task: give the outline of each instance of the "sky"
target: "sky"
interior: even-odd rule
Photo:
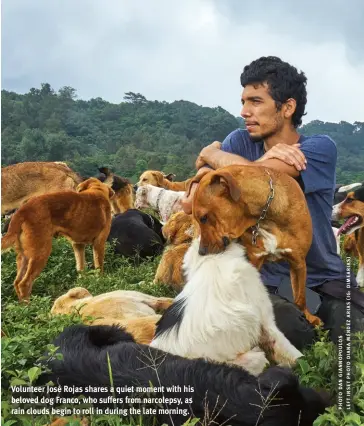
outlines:
[[[47,82],[56,90],[64,86],[76,88],[78,98],[86,100],[99,97],[113,103],[122,103],[124,94],[130,91],[143,94],[148,100],[168,101],[186,100],[208,107],[221,106],[235,116],[239,115],[241,94],[240,75],[244,66],[261,56],[278,56],[304,72],[308,79],[308,101],[304,123],[315,120],[335,122],[344,121],[364,121],[364,0],[307,0],[300,2],[289,0],[182,0],[2,0],[2,53],[1,81],[3,89],[24,93]]]

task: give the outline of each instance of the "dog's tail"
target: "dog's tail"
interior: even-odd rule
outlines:
[[[21,232],[21,228],[23,222],[20,216],[15,213],[12,217],[6,235],[1,238],[1,251],[7,250],[12,248],[15,244],[18,239]]]

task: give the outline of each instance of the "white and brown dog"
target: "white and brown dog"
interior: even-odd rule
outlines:
[[[185,193],[184,191],[173,191],[147,184],[137,188],[136,192],[135,207],[139,209],[150,207],[157,211],[160,216],[163,223],[167,222],[171,215],[177,212],[182,211],[182,207],[181,203]]]
[[[163,315],[157,326],[156,335],[152,342],[151,346],[179,356],[190,358],[200,358],[242,366],[254,374],[259,374],[263,369],[267,360],[262,352],[256,351],[258,345],[269,358],[281,365],[293,365],[298,357],[303,355],[287,339],[276,326],[273,308],[267,290],[262,282],[258,270],[247,260],[244,246],[234,242],[229,245],[223,253],[200,256],[199,251],[199,239],[195,239],[185,255],[184,266],[187,282],[182,291]]]

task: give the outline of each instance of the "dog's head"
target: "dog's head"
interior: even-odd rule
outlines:
[[[56,299],[51,310],[51,314],[55,315],[60,314],[67,314],[71,313],[75,304],[81,300],[92,296],[86,288],[80,287],[76,287],[68,291],[66,294],[65,294]]]
[[[348,193],[344,201],[334,206],[332,214],[332,219],[335,220],[345,219],[344,224],[339,228],[338,234],[346,234],[348,235],[354,232],[358,229],[364,226],[364,184],[354,191]]]
[[[200,242],[199,253],[202,255],[223,252],[231,241],[241,236],[244,231],[248,226],[244,219],[246,216],[244,211],[246,206],[241,199],[241,191],[236,180],[232,174],[226,168],[215,171],[207,171],[191,180],[186,191],[188,196],[193,182],[200,182],[195,193],[192,206],[192,214],[194,219],[194,223],[199,225],[200,233]]]
[[[166,175],[163,173],[159,171],[154,171],[148,170],[141,174],[141,175],[137,184],[138,187],[148,184],[158,187],[160,187],[164,188],[165,186],[164,181],[165,179],[171,181],[173,181],[176,175],[172,173]]]
[[[83,192],[87,191],[91,192],[102,193],[108,200],[112,199],[115,193],[114,192],[112,188],[111,188],[107,185],[101,182],[96,178],[89,178],[78,185],[76,189],[77,192]]]
[[[150,190],[150,185],[148,184],[143,186],[139,186],[136,192],[135,203],[135,207],[136,209],[140,209],[149,207],[148,195]]]

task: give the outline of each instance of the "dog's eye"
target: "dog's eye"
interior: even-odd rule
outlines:
[[[207,222],[207,215],[203,215],[205,216],[200,217],[200,221],[203,225],[204,224]]]
[[[347,203],[350,203],[354,201],[354,199],[352,198],[348,198],[344,201]]]

